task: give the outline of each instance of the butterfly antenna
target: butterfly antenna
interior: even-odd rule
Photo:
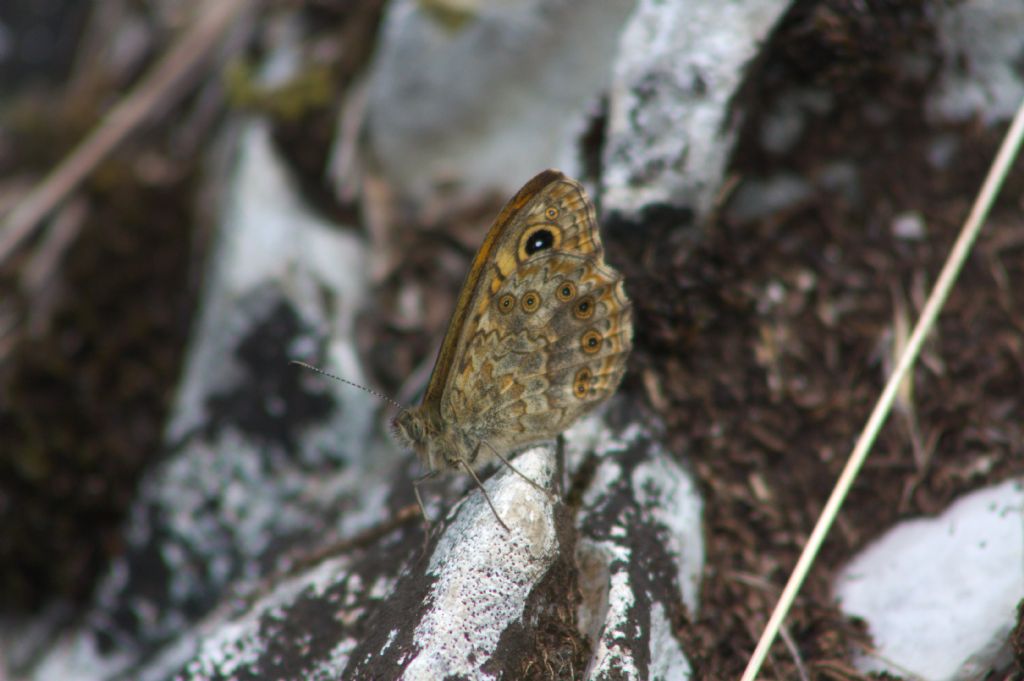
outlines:
[[[405,406],[384,394],[357,383],[338,376],[306,363],[298,360],[291,360],[289,363],[300,366],[330,378],[349,385],[364,391],[396,407],[401,410],[406,410]]]

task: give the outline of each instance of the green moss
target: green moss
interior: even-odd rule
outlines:
[[[294,122],[311,113],[328,107],[332,103],[335,87],[335,78],[332,68],[325,64],[308,64],[297,76],[282,84],[272,87],[266,87],[259,84],[251,64],[242,60],[234,60],[224,70],[224,80],[229,102],[234,107],[261,112],[283,123]]]

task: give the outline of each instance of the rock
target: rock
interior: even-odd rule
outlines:
[[[974,492],[957,501],[938,518],[906,520],[893,528],[853,559],[838,575],[834,589],[844,613],[865,620],[875,645],[874,651],[860,651],[857,665],[863,673],[886,672],[901,676],[911,674],[934,681],[979,678],[992,669],[1007,668],[1011,660],[1010,635],[1017,621],[1017,605],[1024,597],[1024,536],[1021,531],[1021,509],[1024,505],[1022,480],[1009,480],[1001,484]]]
[[[354,358],[351,331],[365,282],[363,245],[356,238],[316,217],[303,206],[270,145],[267,128],[259,124],[245,127],[213,257],[200,318],[167,435],[164,459],[143,481],[125,532],[126,549],[103,580],[81,626],[49,650],[35,667],[34,678],[104,678],[157,651],[221,601],[238,583],[265,575],[281,554],[316,537],[355,532],[382,513],[381,485],[368,484],[396,462],[369,446],[374,404],[368,394],[324,382],[287,362],[292,358],[330,357],[332,369],[358,381],[362,377]]]
[[[364,678],[431,679],[454,675],[470,678],[521,678],[532,666],[543,665],[555,679],[586,667],[588,679],[624,678],[688,678],[689,666],[672,626],[682,600],[695,601],[703,552],[700,528],[700,503],[691,480],[658,446],[637,430],[616,436],[596,419],[589,419],[568,434],[566,464],[600,458],[602,469],[587,488],[578,518],[555,497],[547,497],[509,469],[499,470],[484,486],[511,532],[501,528],[479,490],[473,490],[451,509],[425,556],[408,534],[396,533],[351,553],[328,558],[297,579],[278,581],[275,590],[242,612],[207,622],[197,631],[208,632],[189,644],[194,653],[178,675],[189,680],[255,675],[296,678]],[[515,466],[533,481],[548,485],[557,478],[557,454],[552,448],[534,448],[515,458]]]
[[[708,213],[717,192],[735,139],[737,121],[732,118],[731,103],[751,61],[790,2],[775,0],[750,0],[743,2],[662,3],[655,0],[641,0],[623,33],[613,70],[607,138],[603,158],[603,209],[630,217],[661,203],[689,212],[696,223]]]
[[[679,608],[683,603],[692,618],[698,611],[697,600],[704,560],[701,499],[693,480],[666,451],[636,428],[603,446],[582,448],[580,452],[597,459],[593,482],[584,496],[580,538],[576,551],[583,597],[578,616],[579,626],[591,639],[593,652],[587,679],[690,679],[691,667],[672,625],[685,615]],[[584,429],[592,429],[594,424],[586,422],[569,432],[570,441],[585,444]]]
[[[560,0],[479,0],[464,21],[455,28],[417,0],[399,0],[389,5],[376,58],[368,75],[366,116],[372,157],[403,194],[424,198],[443,182],[474,196],[488,190],[511,196],[526,179],[545,167],[558,167],[571,175],[579,175],[577,144],[607,87],[618,36],[634,0],[583,3]]]
[[[1024,5],[1013,0],[982,0],[966,4],[937,7],[937,33],[942,52],[947,56],[939,75],[938,84],[929,97],[926,106],[929,116],[935,122],[962,122],[977,117],[989,125],[1012,118],[1024,96],[1024,76],[1019,67],[1020,56],[1024,51],[1024,33],[1019,29],[1024,23]]]

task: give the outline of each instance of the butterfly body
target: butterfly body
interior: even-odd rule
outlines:
[[[402,411],[392,422],[397,439],[415,452],[431,471],[474,468],[528,445],[554,438],[578,418],[608,398],[618,387],[632,343],[631,305],[623,289],[621,275],[604,262],[594,211],[580,183],[550,169],[530,180],[501,211],[475,258],[461,292],[421,406]]]

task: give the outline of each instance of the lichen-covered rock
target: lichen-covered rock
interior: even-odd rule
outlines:
[[[396,530],[372,543],[325,559],[300,577],[276,580],[272,593],[234,605],[232,612],[215,616],[178,642],[176,650],[192,652],[176,676],[185,679],[223,679],[241,677],[435,679],[452,675],[461,678],[522,678],[532,671],[546,678],[567,678],[587,669],[586,678],[687,678],[690,669],[672,625],[682,603],[694,600],[703,548],[700,533],[700,502],[687,475],[651,440],[635,429],[616,436],[593,418],[570,434],[567,463],[605,456],[604,473],[592,476],[576,515],[555,496],[543,493],[509,469],[502,469],[483,485],[509,531],[501,527],[479,489],[451,509],[424,553],[412,532]],[[519,471],[538,484],[555,485],[559,458],[554,448],[529,449],[514,460]]]
[[[576,554],[583,597],[578,614],[579,627],[586,633],[593,647],[587,679],[613,679],[689,679],[690,665],[675,632],[675,622],[697,612],[697,598],[704,557],[701,498],[691,477],[666,450],[636,426],[616,436],[591,420],[570,431],[570,461],[577,459],[581,468],[596,466],[591,483],[584,493],[579,519],[580,533]],[[587,437],[587,431],[596,432],[597,438]]]
[[[743,2],[711,2],[671,3],[641,0],[624,30],[613,69],[607,136],[603,157],[603,209],[631,217],[662,204],[689,214],[693,223],[705,216],[718,190],[735,138],[736,122],[731,102],[745,76],[745,70],[790,2],[783,0],[750,0]]]
[[[572,542],[564,514],[558,522],[553,500],[507,470],[487,482],[488,492],[510,531],[498,524],[479,492],[453,510],[441,533],[424,552],[413,533],[395,531],[357,550],[326,558],[299,577],[276,581],[271,593],[252,602],[243,612],[213,619],[198,629],[193,656],[176,676],[185,679],[224,679],[242,676],[285,678],[438,678],[453,674],[474,678],[483,663],[504,657],[514,662],[523,638],[533,635],[523,615],[533,593],[564,554],[562,542]],[[555,468],[551,449],[536,449],[516,459],[521,471],[536,481],[550,481]],[[522,630],[510,635],[513,624]]]
[[[239,583],[266,575],[287,552],[309,544],[309,536],[331,536],[356,530],[379,517],[386,504],[379,486],[366,484],[388,468],[365,444],[373,430],[370,396],[320,382],[288,362],[292,357],[336,357],[341,371],[358,379],[350,335],[364,285],[363,248],[358,240],[313,216],[300,202],[270,145],[266,127],[252,124],[244,132],[216,246],[198,328],[167,435],[165,460],[144,479],[125,534],[126,547],[101,584],[83,625],[51,648],[36,665],[35,679],[60,678],[69,669],[78,678],[104,678],[162,647],[219,604]],[[339,291],[331,305],[320,293],[324,290]]]

